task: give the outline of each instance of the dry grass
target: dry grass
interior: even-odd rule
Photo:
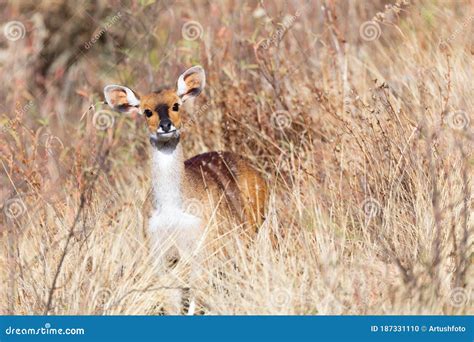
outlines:
[[[25,36],[17,40],[0,38],[1,92],[2,235],[0,312],[19,314],[160,314],[168,311],[173,296],[182,288],[191,287],[204,314],[472,314],[473,190],[473,22],[472,1],[421,1],[384,7],[385,1],[244,2],[238,5],[232,1],[179,3],[135,0],[123,7],[119,3],[44,1],[2,2],[2,23],[18,20],[25,26]],[[102,107],[102,87],[109,83],[125,84],[143,92],[174,81],[180,71],[197,62],[207,70],[208,88],[190,109],[184,142],[187,156],[210,150],[230,150],[248,156],[268,178],[271,189],[268,216],[255,242],[248,246],[240,244],[237,226],[217,243],[227,246],[227,253],[218,252],[200,261],[199,277],[190,283],[186,269],[193,260],[184,260],[166,274],[154,272],[141,208],[150,184],[147,135],[142,119],[114,115],[114,124],[103,132],[93,120]],[[364,40],[358,28],[373,17],[380,29],[380,36],[372,41]],[[181,30],[189,19],[202,25],[202,37],[192,41]],[[269,235],[276,234],[279,246],[273,249]]]

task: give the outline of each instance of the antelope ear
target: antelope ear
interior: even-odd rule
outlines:
[[[177,87],[177,94],[183,102],[189,98],[198,96],[201,93],[205,86],[206,80],[204,69],[200,66],[193,66],[187,70],[178,78]]]
[[[128,88],[123,86],[117,85],[107,85],[104,89],[104,94],[107,104],[113,109],[120,112],[129,114],[133,112],[137,112],[140,113],[139,107],[140,103],[139,96],[135,92]]]

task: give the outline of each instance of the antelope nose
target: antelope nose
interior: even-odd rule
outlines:
[[[160,128],[165,132],[169,132],[171,128],[172,124],[172,123],[169,119],[165,119],[160,121]]]

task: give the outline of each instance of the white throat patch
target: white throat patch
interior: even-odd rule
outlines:
[[[180,148],[179,144],[173,149],[166,149],[162,150],[155,148],[152,149],[152,181],[155,205],[155,209],[160,211],[168,209],[181,209],[182,202],[181,193],[181,186],[183,163],[181,146]]]

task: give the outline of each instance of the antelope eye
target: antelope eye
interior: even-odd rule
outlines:
[[[147,109],[146,110],[145,108],[144,113],[148,118],[152,116],[153,112],[151,110]]]
[[[179,109],[179,104],[178,103],[174,103],[173,107],[172,108],[173,111],[178,111]]]

